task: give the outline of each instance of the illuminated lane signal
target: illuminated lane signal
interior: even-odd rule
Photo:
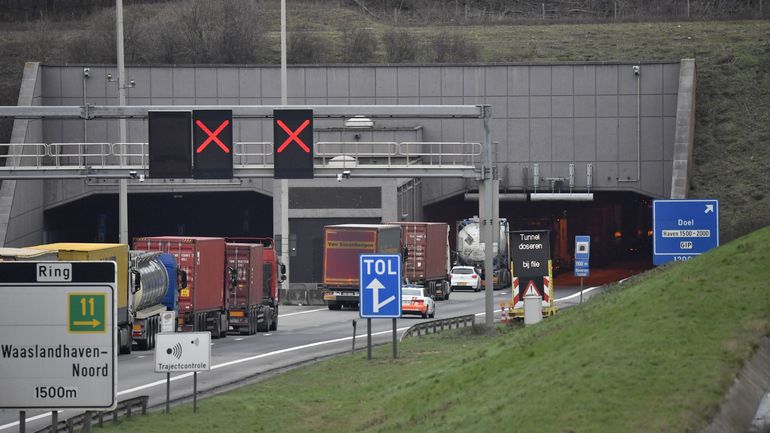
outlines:
[[[313,110],[274,110],[273,114],[274,144],[274,179],[310,179],[314,178],[313,167],[314,152],[313,147]]]
[[[193,178],[200,179],[231,179],[233,175],[233,151],[232,110],[193,110],[193,139],[192,143],[193,159]]]

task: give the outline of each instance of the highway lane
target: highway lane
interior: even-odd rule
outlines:
[[[287,368],[317,359],[350,351],[354,319],[358,321],[356,348],[360,349],[366,346],[366,321],[359,318],[357,310],[330,311],[316,306],[281,306],[278,327],[278,331],[250,336],[229,335],[226,339],[212,340],[212,371],[198,374],[198,391],[204,394],[234,387],[265,373]],[[147,394],[150,398],[150,406],[161,405],[165,400],[165,374],[153,373],[153,351],[135,351],[130,355],[120,355],[118,365],[118,400]],[[436,319],[475,313],[480,316],[476,323],[483,323],[484,305],[484,292],[453,292],[448,301],[437,302]],[[193,391],[192,373],[172,374],[171,400],[190,397]],[[392,320],[372,320],[373,344],[381,344],[391,342]],[[0,433],[18,431],[18,411],[0,411]],[[37,411],[28,411],[27,431],[36,431],[50,422],[49,412]],[[556,298],[569,298],[565,303],[576,303],[577,299],[573,295],[579,290],[575,287],[557,287]],[[416,316],[397,319],[399,334],[410,326],[423,320]],[[495,309],[502,301],[511,299],[510,290],[495,291]],[[66,411],[59,415],[60,420],[73,415],[76,411]]]

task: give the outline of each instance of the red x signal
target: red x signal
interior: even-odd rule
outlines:
[[[281,120],[277,120],[276,123],[280,127],[288,134],[288,138],[277,148],[277,153],[281,153],[288,145],[291,141],[295,141],[306,153],[310,153],[309,147],[300,139],[298,135],[310,124],[310,120],[306,120],[294,131],[293,131],[285,125],[285,123]]]
[[[201,153],[208,145],[212,141],[216,142],[217,145],[226,153],[230,153],[230,149],[218,138],[218,134],[221,132],[229,125],[230,121],[228,120],[223,121],[217,128],[214,132],[210,131],[201,120],[196,120],[196,124],[202,131],[208,135],[208,138],[196,149],[196,153]]]

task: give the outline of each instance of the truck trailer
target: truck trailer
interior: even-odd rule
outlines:
[[[142,351],[155,348],[156,335],[160,332],[161,313],[168,311],[178,312],[178,290],[186,288],[186,274],[178,269],[174,257],[167,253],[138,251],[132,250],[130,256],[131,285],[135,290],[133,297],[133,303],[134,319],[132,327],[132,339]]]
[[[324,226],[324,232],[323,283],[320,287],[323,291],[324,300],[330,310],[338,310],[344,307],[358,308],[359,300],[359,255],[364,254],[401,254],[401,227],[393,224],[339,224]]]
[[[256,244],[262,246],[262,281],[263,293],[261,297],[261,308],[267,323],[259,324],[256,332],[277,331],[279,300],[279,295],[281,287],[281,283],[286,280],[286,266],[279,262],[272,238],[266,237],[235,237],[233,238],[226,238],[228,245],[233,244],[246,244],[251,245]]]
[[[265,290],[267,280],[264,276],[265,269],[263,265],[264,255],[264,246],[260,244],[236,243],[227,242],[226,247],[226,257],[228,269],[231,274],[231,281],[229,307],[229,322],[232,329],[246,335],[252,335],[258,332],[266,332],[272,329],[277,319],[277,308],[269,294],[269,290]]]
[[[445,223],[423,222],[396,222],[398,223],[387,223],[401,226],[401,244],[404,255],[403,277],[410,283],[424,286],[428,295],[433,296],[435,300],[445,300],[449,298],[450,292],[449,272],[450,268],[449,225]]]
[[[225,288],[227,277],[225,269],[225,238],[204,237],[154,236],[156,237],[142,237],[134,239],[134,248],[138,250],[164,252],[173,255],[181,269],[187,274],[187,287],[179,291],[178,329],[182,331],[211,331],[213,338],[225,338],[228,330],[227,298]]]
[[[481,236],[478,216],[457,222],[457,265],[475,267],[483,280],[486,281],[486,270],[484,269],[485,245],[481,240]],[[493,289],[499,289],[510,287],[511,282],[510,261],[508,238],[508,221],[501,217],[499,229],[499,242],[493,245]]]

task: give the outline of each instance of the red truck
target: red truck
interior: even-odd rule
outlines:
[[[449,225],[445,223],[423,222],[396,222],[398,223],[387,223],[401,226],[401,243],[404,254],[403,276],[410,283],[424,286],[428,296],[433,296],[435,300],[445,300],[449,298],[450,292],[449,272],[450,268]]]
[[[226,337],[228,329],[227,298],[225,288],[227,277],[225,266],[225,239],[212,237],[154,236],[156,237],[143,237],[134,239],[134,248],[143,251],[158,251],[173,254],[179,266],[187,275],[187,288],[180,290],[179,296],[178,327],[184,331],[211,331],[213,338]]]
[[[339,310],[344,306],[358,309],[359,297],[359,255],[364,254],[401,254],[401,229],[398,225],[388,224],[339,224],[324,226],[323,282],[321,288],[324,294],[324,300],[330,310]]]
[[[262,249],[262,255],[258,256],[261,261],[261,280],[262,294],[253,298],[258,304],[258,309],[261,310],[264,319],[261,323],[258,319],[256,332],[260,332],[273,331],[277,330],[280,283],[286,279],[285,275],[286,271],[285,266],[278,261],[278,257],[275,250],[272,238],[261,238],[240,237],[236,238],[226,238],[228,245],[228,251],[231,250],[229,246],[237,244],[250,246],[259,245]],[[260,263],[254,259],[251,259],[253,264]],[[231,326],[235,326],[233,323],[231,315]]]

